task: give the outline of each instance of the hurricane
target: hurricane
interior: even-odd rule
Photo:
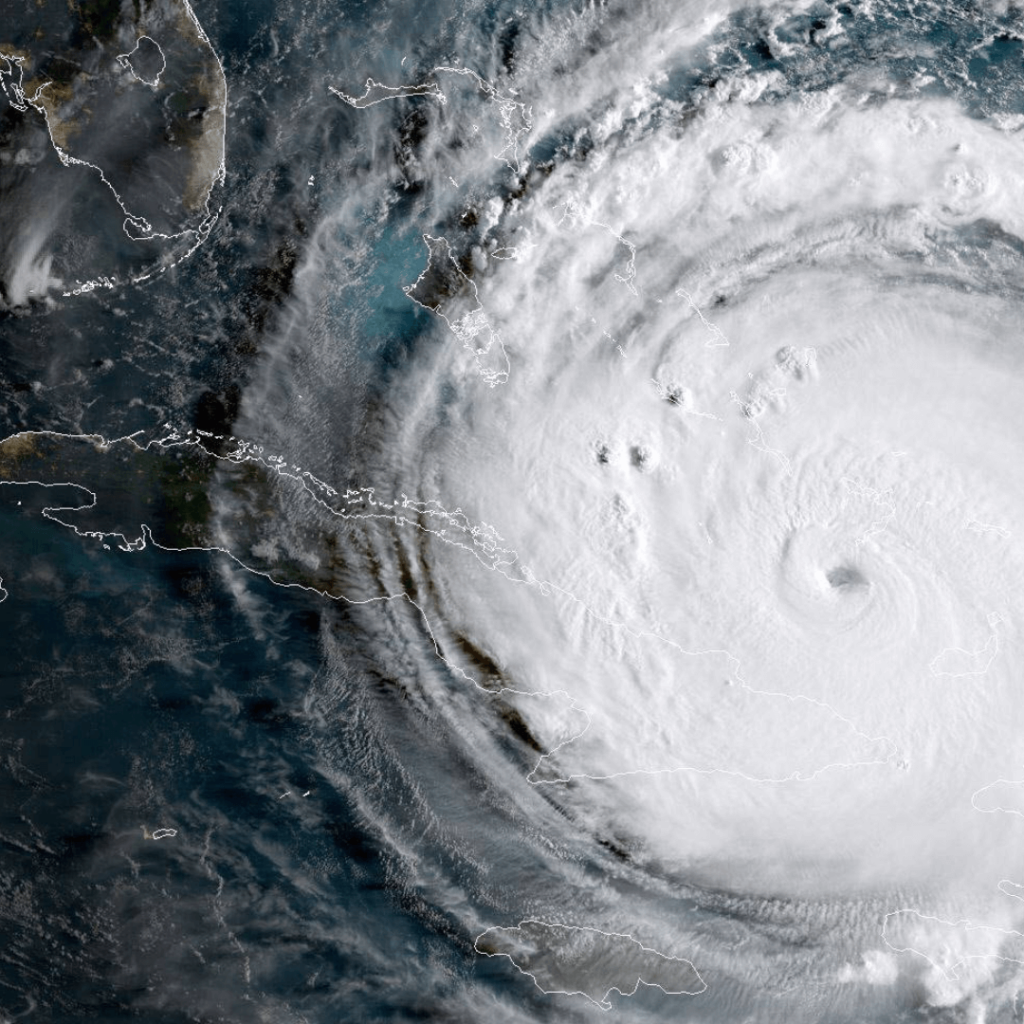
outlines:
[[[47,397],[66,367],[12,401],[0,447],[0,495],[28,523],[19,556],[4,555],[5,613],[58,571],[23,555],[55,543],[104,574],[103,621],[124,616],[130,632],[102,633],[114,654],[140,632],[150,682],[116,684],[104,700],[140,715],[131,693],[180,693],[151,758],[137,755],[130,795],[96,791],[107,825],[79,870],[86,891],[122,892],[103,866],[116,853],[136,865],[103,930],[117,951],[95,968],[132,1009],[155,1019],[750,1022],[1018,1021],[1024,1011],[1024,703],[1019,690],[1024,503],[1024,15],[1010,3],[271,4],[253,26],[229,22],[215,4],[177,23],[224,72],[188,201],[192,218],[163,253],[133,248],[133,213],[118,241],[90,239],[90,259],[119,268],[103,287],[45,223],[5,244],[10,366],[34,365],[24,339],[86,316],[103,337],[147,338],[115,387],[79,381],[90,402]],[[144,890],[133,842],[177,885],[167,961],[137,931]],[[124,83],[155,90],[176,72],[156,14],[135,14],[147,34],[117,58]],[[26,1008],[73,1004],[30,993],[24,959],[7,959],[3,981]],[[68,118],[19,80],[18,110],[52,122]],[[41,177],[17,172],[17,195],[31,196]],[[12,76],[29,52],[0,45]]]

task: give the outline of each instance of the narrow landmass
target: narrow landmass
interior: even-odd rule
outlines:
[[[524,920],[516,927],[487,929],[475,941],[476,952],[489,957],[505,956],[544,993],[582,996],[606,1010],[611,1009],[610,995],[614,992],[627,997],[636,993],[641,985],[660,988],[666,995],[698,995],[708,987],[690,960],[665,955],[644,945],[629,935],[592,928],[549,923],[535,920]]]

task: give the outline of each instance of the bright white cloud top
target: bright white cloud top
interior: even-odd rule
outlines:
[[[922,909],[969,917],[989,947],[1022,916],[998,881],[1020,875],[1021,823],[1015,814],[981,814],[988,787],[1024,764],[1024,710],[1019,691],[1023,551],[1017,542],[1024,492],[1020,406],[1024,381],[1017,237],[1024,233],[1018,121],[978,116],[958,100],[857,75],[823,89],[793,90],[778,71],[721,75],[690,105],[663,96],[695,38],[686,14],[675,21],[645,43],[632,35],[557,81],[543,77],[557,57],[539,56],[525,101],[534,119],[526,144],[581,128],[550,165],[535,167],[524,195],[493,213],[496,237],[517,246],[514,260],[476,251],[474,294],[509,356],[508,380],[488,388],[473,353],[437,328],[438,343],[394,402],[403,411],[385,445],[395,457],[388,488],[442,503],[497,534],[516,558],[490,566],[431,535],[422,547],[432,594],[423,607],[445,659],[476,679],[481,653],[497,667],[511,702],[546,755],[528,779],[598,833],[619,835],[642,863],[711,885],[817,899],[862,900],[848,963],[883,955],[882,917],[918,895]],[[484,180],[493,153],[436,150],[435,179]],[[944,1005],[969,996],[988,974],[966,970],[943,974],[933,994]],[[550,703],[524,694],[558,692],[588,714],[587,728],[573,732]],[[948,941],[942,929],[917,928],[915,951],[927,959]],[[893,978],[918,970],[907,958],[894,961]]]
[[[291,295],[243,398],[232,441],[210,456],[199,433],[108,445],[125,466],[187,452],[210,495],[210,519],[176,542],[122,531],[121,538],[230,555],[231,567],[335,599],[340,625],[323,628],[325,671],[358,691],[352,646],[362,643],[382,684],[359,698],[368,760],[401,781],[360,798],[359,810],[406,873],[402,882],[496,971],[511,963],[575,1015],[675,995],[699,1020],[890,1021],[930,1013],[997,1021],[1024,991],[1024,710],[1022,675],[1024,459],[1024,178],[1020,111],[997,60],[1011,14],[999,7],[972,12],[985,29],[962,62],[940,35],[938,10],[778,8],[772,13],[654,3],[619,16],[605,7],[537,19],[512,68],[454,62],[331,69],[323,98],[361,147],[312,234]],[[100,486],[82,480],[97,503],[68,517],[84,535],[112,536]],[[417,743],[390,747],[390,700],[417,719]],[[19,440],[4,457],[55,465],[51,438]]]

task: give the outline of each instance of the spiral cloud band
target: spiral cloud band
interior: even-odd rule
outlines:
[[[1024,710],[1020,689],[1024,587],[1024,319],[1024,16],[1009,4],[667,2],[410,5],[391,0],[367,11],[318,4],[221,66],[214,44],[238,46],[236,23],[201,38],[209,116],[184,105],[167,123],[207,122],[178,167],[197,187],[171,189],[154,227],[42,262],[15,243],[4,301],[24,321],[66,309],[40,299],[56,266],[72,301],[139,335],[164,377],[96,358],[92,369],[119,381],[100,430],[98,397],[33,420],[30,411],[71,381],[71,369],[24,386],[0,453],[0,499],[31,557],[0,566],[7,613],[35,586],[46,598],[74,555],[110,570],[118,610],[136,601],[137,580],[172,579],[111,643],[150,651],[156,682],[131,697],[168,723],[136,783],[157,893],[179,867],[181,936],[212,920],[237,978],[182,938],[180,987],[159,994],[159,1011],[201,1014],[191,969],[218,979],[209,1019],[560,1021],[628,1020],[818,1024],[1020,1021],[1024,997]],[[152,113],[190,77],[151,17],[109,38],[109,87]],[[29,55],[0,45],[0,85],[49,126],[79,110],[84,94],[47,106],[28,85]],[[240,200],[217,217],[210,190],[224,183],[224,105],[231,80]],[[116,851],[136,874],[139,853],[118,831],[82,870],[93,902]],[[68,278],[78,253],[104,255],[103,285]],[[171,328],[117,289],[150,286]],[[117,991],[155,992],[144,956]],[[185,626],[209,638],[209,648],[153,640]],[[126,910],[117,942],[134,957],[136,916]],[[40,180],[11,166],[4,173],[30,197]],[[139,210],[159,198],[125,171]],[[193,740],[213,734],[221,722],[228,757]],[[205,327],[186,343],[175,336],[177,317]],[[133,615],[93,614],[114,635]],[[35,557],[46,528],[66,546]],[[161,759],[173,732],[180,781]],[[182,300],[177,277],[211,285]],[[146,397],[125,399],[137,371]]]
[[[1018,943],[1021,819],[1011,791],[1024,759],[1017,680],[1022,554],[1015,540],[1024,487],[1020,474],[1020,119],[994,88],[996,29],[977,43],[983,82],[956,87],[924,19],[887,42],[888,67],[859,59],[882,39],[884,16],[778,8],[770,18],[671,7],[624,19],[615,34],[596,16],[537,33],[504,94],[439,67],[426,79],[346,101],[381,127],[396,113],[383,100],[419,104],[425,134],[401,158],[428,182],[437,224],[419,242],[423,271],[405,293],[434,317],[430,337],[389,386],[390,424],[379,432],[367,470],[378,493],[430,503],[453,522],[404,535],[407,577],[442,667],[424,671],[426,694],[460,728],[507,729],[511,707],[524,747],[522,779],[594,839],[617,848],[642,877],[781,902],[828,951],[824,964],[784,967],[817,993],[880,989],[936,1006],[997,1004]],[[499,695],[504,717],[489,725],[452,688]],[[662,944],[704,967],[692,946],[663,919]],[[588,923],[628,933],[621,906]],[[531,119],[524,138],[508,127],[513,102]],[[509,139],[531,158],[510,178]],[[710,960],[728,973],[721,944]]]

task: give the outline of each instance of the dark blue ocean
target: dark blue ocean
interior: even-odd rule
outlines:
[[[1018,902],[995,891],[1019,844],[1008,818],[967,797],[1020,771],[994,722],[1015,736],[1016,491],[996,467],[1015,465],[1014,392],[976,369],[983,361],[1016,387],[1024,246],[1020,135],[1024,127],[1024,12],[1012,3],[803,2],[799,4],[278,2],[8,3],[0,20],[0,398],[0,800],[0,1021],[304,1024],[626,1020],[752,1024],[1024,1021]],[[734,647],[750,679],[776,656],[785,667],[748,692],[813,705],[802,740],[758,744],[771,711],[724,703],[736,665],[716,662],[712,698],[669,658]],[[969,590],[971,612],[884,677],[878,711],[848,683],[858,658],[915,644]],[[932,486],[960,536],[1006,541],[1001,554],[956,546],[941,516],[885,545],[876,535]],[[908,788],[904,814],[882,808],[897,766],[942,774],[958,757],[973,770],[931,789],[967,815],[957,819]],[[769,646],[759,660],[763,576],[814,670]],[[168,85],[140,86],[114,58],[143,33],[163,44]],[[786,783],[826,773],[859,811],[835,821],[831,798],[791,805]],[[933,389],[892,382],[927,370],[937,338],[968,353]],[[903,478],[882,459],[926,436],[939,453]],[[1006,688],[935,695],[948,677],[975,686],[998,646]],[[933,666],[916,725],[900,726],[904,698],[917,664]],[[839,404],[813,404],[814,350]],[[1000,425],[970,448],[974,403]],[[676,729],[670,675],[692,699]],[[888,924],[893,913],[919,914],[904,941]],[[775,542],[774,508],[796,540]],[[699,562],[735,542],[734,562]],[[860,458],[862,434],[884,453]]]

